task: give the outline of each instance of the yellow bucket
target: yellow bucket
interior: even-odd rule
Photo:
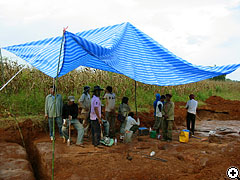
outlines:
[[[180,133],[179,138],[179,142],[181,142],[185,143],[189,141],[189,132],[190,134],[189,130],[182,130]]]

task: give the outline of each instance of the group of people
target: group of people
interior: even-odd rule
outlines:
[[[172,96],[171,94],[168,94],[160,96],[160,94],[156,94],[156,99],[153,104],[154,108],[154,114],[155,120],[153,128],[158,134],[162,134],[162,141],[172,141],[172,133],[174,122],[174,104],[171,100]],[[187,103],[185,108],[187,109],[187,116],[186,118],[187,130],[189,130],[191,135],[193,136],[194,134],[195,126],[196,112],[198,104],[199,103],[195,100],[195,96],[192,94],[190,94],[189,97],[190,100]]]
[[[129,99],[127,97],[123,97],[120,105],[118,109],[118,117],[115,116],[116,112],[115,105],[116,96],[112,91],[111,85],[106,87],[104,95],[101,98],[101,92],[105,90],[98,86],[94,86],[92,97],[90,95],[90,86],[84,86],[83,93],[77,103],[75,103],[75,96],[69,96],[67,104],[63,104],[62,95],[55,93],[57,92],[56,88],[52,86],[50,89],[50,94],[46,97],[45,104],[45,118],[48,119],[51,141],[55,136],[53,133],[53,122],[56,122],[58,126],[60,137],[63,138],[63,142],[69,139],[69,130],[70,126],[74,126],[78,133],[76,145],[84,148],[83,141],[84,134],[86,136],[92,136],[92,144],[97,147],[100,145],[101,135],[101,131],[104,137],[115,138],[116,134],[115,122],[117,118],[120,122],[120,139],[124,139],[124,134],[130,132],[135,133],[138,129],[140,122],[139,118],[134,119],[134,114],[131,110],[128,104]],[[171,101],[172,95],[168,94],[160,96],[160,94],[156,94],[156,99],[154,102],[154,114],[155,120],[153,128],[157,133],[162,135],[162,141],[172,141],[172,133],[174,122],[174,103]],[[193,94],[189,96],[190,100],[186,103],[187,115],[187,129],[194,135],[195,120],[196,116],[196,111],[198,103],[194,98]],[[105,100],[105,113],[103,113],[102,104],[101,100]]]
[[[111,138],[115,138],[116,134],[115,121],[116,121],[115,112],[115,102],[116,98],[111,86],[107,86],[104,95],[101,99],[101,93],[104,89],[99,86],[94,86],[92,98],[90,95],[90,87],[85,85],[83,93],[77,103],[75,103],[75,96],[68,96],[68,102],[63,105],[62,95],[56,93],[55,87],[50,87],[50,94],[46,97],[45,104],[45,117],[49,123],[50,137],[52,141],[55,136],[53,134],[53,120],[57,123],[59,131],[60,137],[63,138],[63,142],[69,139],[69,131],[70,125],[74,126],[78,133],[77,138],[76,145],[84,148],[83,139],[84,135],[88,137],[91,130],[92,143],[96,148],[100,145],[102,126],[103,128],[103,136]],[[130,112],[130,108],[128,104],[128,98],[123,96],[122,101],[119,107],[118,112],[118,119],[121,123],[120,130],[121,135],[120,138],[123,138],[124,133],[127,131],[131,131],[136,132],[140,123],[139,119],[136,121],[134,118],[134,113]],[[105,113],[103,113],[102,104],[101,100],[105,100]]]

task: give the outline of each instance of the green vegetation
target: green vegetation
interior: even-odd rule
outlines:
[[[217,76],[210,79],[210,80],[219,81],[225,81],[226,79],[226,75],[219,75],[221,76]]]
[[[44,110],[44,105],[45,97],[48,93],[48,89],[53,83],[53,79],[44,74],[38,70],[33,68],[26,68],[2,91],[0,93],[0,117],[7,117],[12,113],[18,116],[29,116],[42,115]],[[146,111],[152,105],[155,98],[155,94],[158,93],[162,94],[171,93],[175,102],[182,101],[186,102],[190,93],[196,94],[196,99],[202,102],[212,95],[220,96],[226,99],[240,100],[240,82],[204,80],[200,82],[177,86],[167,87],[162,87],[143,84],[137,81],[137,102],[139,110]],[[88,68],[84,68],[80,70],[75,70],[59,78],[58,88],[58,92],[61,93],[65,102],[68,95],[74,95],[77,100],[80,97],[84,86],[88,85],[92,87],[95,85],[99,85],[102,87],[106,87],[107,85],[111,85],[117,97],[117,104],[120,104],[122,96],[126,96],[130,99],[129,103],[133,110],[135,110],[134,101],[134,80],[122,75]],[[4,73],[5,81],[9,80],[13,75],[21,69],[21,66],[14,62],[10,61],[5,58],[4,61]]]

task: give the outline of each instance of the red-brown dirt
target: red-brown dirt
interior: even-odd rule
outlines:
[[[62,143],[57,135],[55,157],[55,179],[83,179],[87,180],[98,179],[147,179],[170,179],[182,179],[186,180],[199,179],[227,179],[226,174],[227,167],[234,166],[240,168],[240,141],[239,136],[226,135],[221,138],[221,142],[217,140],[210,143],[192,137],[188,143],[178,143],[178,137],[179,131],[175,130],[173,136],[173,143],[162,142],[156,139],[152,139],[146,136],[135,137],[134,142],[128,145],[120,143],[116,146],[95,150],[88,139],[84,138],[85,148],[76,147],[74,144],[69,147]],[[30,161],[31,161],[37,179],[50,179],[51,171],[52,146],[48,136],[48,133],[39,127],[34,125],[30,119],[20,124]],[[233,101],[225,100],[219,97],[210,97],[206,102],[205,106],[199,108],[197,121],[213,119],[218,120],[236,120],[240,121],[240,101]],[[18,130],[13,127],[6,129],[0,129],[0,142],[13,142],[22,143]],[[186,110],[184,109],[185,103],[175,103],[175,119],[176,129],[182,129],[185,124]],[[141,121],[141,126],[145,126],[149,127],[153,125],[153,113],[151,109],[149,113],[139,113]],[[148,154],[152,151],[156,151],[155,157],[167,160],[167,162],[149,159],[143,155]],[[131,161],[127,159],[128,154],[132,157]]]
[[[15,143],[11,143],[3,142],[0,145],[1,152],[0,155],[0,179],[9,180],[22,179],[35,180],[34,176],[30,162],[28,160],[26,150],[21,146]]]
[[[202,117],[206,119],[206,118],[222,120],[239,120],[240,118],[240,101],[234,101],[226,100],[220,97],[216,96],[212,96],[206,100],[206,105],[203,106],[199,108],[199,112],[198,113],[201,118],[202,115]]]

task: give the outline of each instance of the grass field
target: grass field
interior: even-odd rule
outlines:
[[[36,69],[29,68],[25,68],[4,90],[0,92],[1,110],[0,112],[2,117],[6,117],[10,114],[15,114],[18,116],[34,116],[43,114],[45,97],[48,93],[48,89],[53,83],[53,79]],[[162,94],[171,93],[175,102],[182,101],[187,101],[189,93],[193,93],[196,95],[196,99],[200,102],[200,106],[208,97],[215,95],[220,96],[226,99],[236,100],[240,100],[240,82],[203,80],[199,82],[184,85],[163,87],[143,84],[137,81],[137,102],[139,111],[147,111],[152,104],[155,98],[155,94],[158,93]],[[75,70],[59,78],[58,91],[63,97],[64,101],[66,101],[68,95],[74,95],[76,99],[80,98],[84,86],[88,85],[92,87],[99,84],[101,87],[112,86],[117,98],[117,104],[120,104],[122,96],[128,96],[130,100],[129,102],[132,109],[135,109],[134,102],[134,90],[135,92],[134,80],[122,75],[88,68],[84,68],[81,70]],[[9,80],[15,73],[21,69],[21,65],[17,64],[16,62],[10,61],[5,58],[4,61],[4,77],[5,81]],[[1,87],[2,85],[2,76],[1,78]]]

